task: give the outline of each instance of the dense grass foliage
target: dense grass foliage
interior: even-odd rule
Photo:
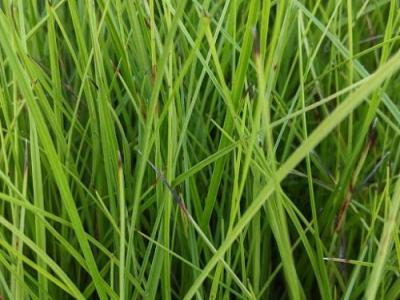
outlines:
[[[400,240],[399,235],[400,175],[400,2],[396,0],[376,0],[370,1],[334,0],[203,0],[2,0],[0,7],[0,299],[362,299],[400,299]]]

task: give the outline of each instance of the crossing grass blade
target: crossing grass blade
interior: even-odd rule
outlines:
[[[398,267],[400,259],[398,231],[400,148],[400,52],[399,2],[395,0],[364,1],[260,0],[241,1],[157,0],[139,1],[117,0],[40,0],[36,1],[0,0],[0,299],[314,299],[397,299],[399,295]]]

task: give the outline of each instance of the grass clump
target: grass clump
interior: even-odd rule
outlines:
[[[399,106],[400,78],[400,4],[397,0],[365,1],[250,0],[210,1],[181,0],[113,1],[98,0],[18,1],[5,0],[0,2],[0,294],[3,299],[319,299],[396,299],[400,297],[399,265],[400,261],[399,218],[400,201],[399,160],[400,114]]]

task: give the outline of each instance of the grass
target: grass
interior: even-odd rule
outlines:
[[[400,193],[400,75],[400,2],[395,0],[364,1],[250,0],[209,1],[185,0],[110,1],[102,0],[15,1],[3,0],[0,6],[0,299],[398,299],[400,295],[400,250],[399,227]]]

